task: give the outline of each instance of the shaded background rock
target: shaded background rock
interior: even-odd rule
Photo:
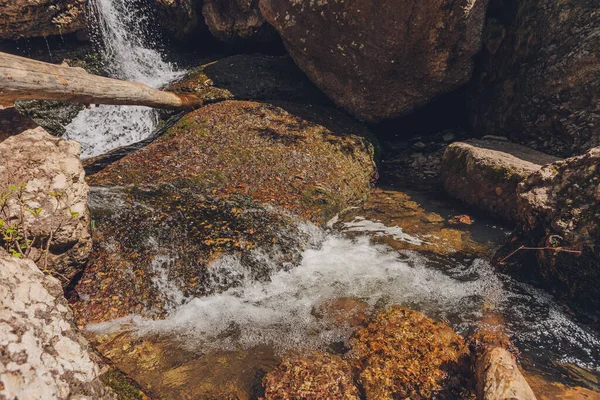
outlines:
[[[471,139],[465,142],[457,142],[450,145],[446,150],[442,159],[441,176],[445,190],[451,195],[485,211],[495,216],[511,221],[518,222],[517,203],[517,185],[531,174],[537,171],[544,165],[558,160],[557,158],[507,141]]]
[[[406,114],[437,96],[450,91],[466,83],[471,76],[473,56],[479,51],[487,1],[483,0],[454,2],[442,5],[434,1],[413,1],[400,4],[395,1],[373,2],[366,0],[351,3],[333,2],[292,2],[285,0],[260,0],[260,7],[267,21],[278,30],[290,55],[311,80],[335,102],[359,118],[370,121],[377,121]]]
[[[0,39],[14,39],[68,34],[84,28],[85,24],[84,5],[86,0],[43,0],[39,1],[23,0],[0,0],[0,7],[2,18],[0,22]]]
[[[168,32],[174,37],[179,40],[184,40],[196,35],[200,32],[205,29],[201,15],[202,0],[154,0],[157,13],[157,22]]]
[[[45,249],[45,244],[52,234],[48,257],[48,265],[42,266],[56,272],[65,285],[83,268],[91,251],[92,244],[89,230],[90,218],[87,206],[89,188],[84,179],[85,175],[80,159],[80,147],[77,142],[63,140],[52,136],[41,128],[36,128],[11,137],[0,143],[0,186],[1,193],[8,193],[10,184],[18,187],[23,184],[23,199],[24,207],[31,210],[42,209],[41,213],[37,215],[22,209],[16,196],[9,197],[5,213],[9,222],[23,215],[31,238],[37,238],[37,245]],[[45,265],[46,255],[41,256],[41,263]]]
[[[535,251],[538,271],[548,285],[557,290],[559,295],[574,300],[586,308],[597,311],[600,304],[600,230],[598,223],[600,216],[600,148],[595,148],[580,156],[571,158],[548,165],[532,175],[518,187],[518,200],[519,214],[523,221],[522,232],[525,243],[531,246],[548,247],[548,249]],[[560,248],[582,252],[577,254],[551,249]]]
[[[486,43],[479,70],[474,77],[470,102],[472,126],[477,133],[508,136],[515,141],[552,154],[564,156],[575,155],[600,144],[600,136],[598,129],[600,122],[600,36],[597,31],[600,24],[600,4],[596,1],[495,0],[491,4],[491,11],[486,30]]]
[[[114,399],[118,398],[99,379],[103,366],[84,338],[74,330],[73,316],[64,297],[60,283],[54,278],[44,275],[31,260],[20,260],[9,256],[0,249],[0,396],[7,399],[20,398],[46,398],[61,399],[86,397],[96,399]]]
[[[246,43],[265,44],[272,43],[278,40],[277,34],[273,28],[267,24],[259,8],[259,0],[204,0],[202,8],[202,12],[205,22],[213,36],[221,41],[232,44],[241,44]]]

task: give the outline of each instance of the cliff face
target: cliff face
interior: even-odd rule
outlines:
[[[69,34],[81,29],[85,26],[84,11],[85,0],[0,0],[0,8],[2,15],[0,22],[0,39],[9,39],[14,40],[24,38]]]

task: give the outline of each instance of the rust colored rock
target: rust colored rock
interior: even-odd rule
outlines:
[[[600,37],[597,30],[600,25],[600,3],[595,0],[573,1],[547,0],[495,0],[490,3],[490,15],[487,24],[481,70],[474,78],[471,94],[471,117],[474,130],[485,134],[508,135],[512,140],[551,154],[562,156],[574,156],[600,144],[600,114],[597,107],[600,102]]]
[[[418,312],[394,306],[380,313],[365,327],[358,330],[351,340],[351,358],[359,372],[358,377],[367,399],[389,399],[404,398],[417,399],[444,398],[470,398],[473,394],[468,386],[469,370],[469,351],[464,339],[445,324],[436,322]]]
[[[356,400],[360,399],[358,389],[354,385],[351,365],[339,356],[315,352],[307,356],[286,359],[274,370],[264,378],[263,383],[265,390],[264,400],[293,400],[297,399],[312,400],[330,399],[335,400]]]
[[[78,143],[53,137],[41,128],[36,128],[8,138],[0,144],[0,192],[7,201],[0,214],[6,228],[10,224],[16,224],[23,238],[18,241],[21,245],[25,244],[25,232],[30,240],[34,240],[29,256],[35,259],[40,267],[54,272],[66,285],[84,266],[91,252],[90,217],[87,206],[89,188],[84,179],[85,174],[80,159],[80,147]],[[50,240],[49,252],[45,254],[46,244]]]
[[[471,78],[473,64],[472,58],[480,50],[482,29],[488,0],[463,0],[447,3],[436,1],[382,1],[360,0],[351,2],[319,1],[260,0],[260,7],[265,18],[280,34],[288,51],[297,64],[321,90],[340,106],[361,119],[373,122],[406,114],[426,103],[434,97],[458,88]]]
[[[278,36],[272,27],[267,24],[259,8],[259,0],[204,0],[202,8],[202,12],[205,22],[213,36],[221,41],[231,43],[266,43],[274,41]]]
[[[506,220],[519,221],[517,210],[517,185],[531,174],[537,171],[544,165],[559,159],[530,149],[520,145],[502,141],[473,139],[466,142],[457,142],[450,145],[446,150],[442,160],[441,177],[444,187],[449,194],[465,202]]]
[[[84,28],[85,24],[84,8],[85,0],[40,0],[36,1],[28,0],[0,0],[0,39],[16,39],[68,34]]]
[[[566,159],[546,166],[532,175],[518,186],[518,201],[519,215],[523,221],[522,232],[528,245],[546,248],[534,251],[539,272],[546,282],[561,295],[576,301],[596,312],[600,304],[600,227],[597,223],[600,219],[600,146],[580,156]]]
[[[337,326],[345,326],[356,327],[362,324],[368,317],[370,308],[369,304],[363,301],[349,297],[345,297],[326,301],[315,306],[311,313],[318,318],[321,318]]]

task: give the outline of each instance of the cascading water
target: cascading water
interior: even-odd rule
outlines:
[[[143,83],[158,89],[181,76],[183,72],[178,72],[173,65],[163,60],[161,53],[152,47],[156,45],[148,42],[147,28],[149,20],[142,10],[136,8],[135,3],[127,0],[89,0],[88,11],[92,20],[106,70],[114,78]],[[156,110],[147,107],[129,106],[110,106],[103,105],[84,110],[66,127],[65,138],[79,141],[82,146],[82,157],[86,158],[102,154],[118,147],[134,143],[147,138],[154,130],[158,122],[158,115]]]

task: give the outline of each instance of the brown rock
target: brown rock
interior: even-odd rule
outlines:
[[[9,137],[19,134],[24,131],[37,128],[38,125],[29,118],[22,115],[13,107],[4,108],[0,107],[0,143]]]
[[[311,80],[335,102],[359,118],[370,121],[377,121],[406,114],[437,96],[455,89],[468,81],[472,72],[472,58],[480,50],[481,36],[487,4],[486,0],[465,0],[449,3],[434,1],[413,1],[400,3],[390,0],[379,2],[360,0],[351,2],[315,1],[260,0],[260,7],[265,18],[279,32],[290,55]]]
[[[600,102],[600,38],[598,34],[600,23],[600,4],[595,0],[574,1],[546,0],[494,0],[490,6],[491,12],[487,22],[485,38],[486,44],[480,73],[475,75],[471,95],[471,117],[474,130],[488,134],[508,135],[512,140],[551,154],[570,157],[600,144],[600,114],[597,107]]]
[[[201,1],[193,0],[155,0],[158,12],[158,21],[164,29],[165,29],[177,39],[182,40],[186,39],[202,30],[202,25],[201,10]]]
[[[597,223],[600,219],[600,147],[591,150],[581,156],[569,158],[546,166],[532,175],[517,187],[519,215],[523,222],[522,232],[529,245],[545,248],[535,251],[539,272],[549,285],[557,290],[560,294],[577,301],[593,310],[600,306],[600,227]]]
[[[358,377],[367,399],[392,399],[469,398],[473,397],[467,384],[469,375],[469,351],[462,337],[454,332],[448,325],[435,322],[418,312],[394,306],[380,313],[365,327],[357,331],[351,340],[352,349],[350,353],[356,367],[360,372]]]
[[[36,1],[26,0],[0,0],[1,19],[0,24],[0,39],[14,39],[58,35],[72,33],[85,27],[84,6],[86,0],[40,0]]]
[[[442,160],[441,177],[446,191],[451,195],[492,214],[508,220],[518,221],[516,190],[519,183],[544,165],[556,161],[557,158],[544,154],[516,144],[501,141],[472,139],[466,142],[456,142],[447,147]]]
[[[40,267],[53,271],[67,284],[83,267],[91,251],[90,220],[87,204],[89,187],[84,179],[85,174],[79,158],[80,148],[79,143],[54,137],[41,128],[36,128],[11,137],[0,143],[0,191],[7,199],[0,215],[5,228],[11,225],[18,228],[21,238],[16,241],[22,245],[26,242],[25,236],[34,241],[32,251],[27,255],[38,260]],[[14,244],[2,243],[11,250],[17,251]],[[49,252],[42,254],[48,241],[50,240]]]
[[[263,381],[265,389],[264,400],[293,400],[297,399],[312,400],[330,399],[335,400],[356,400],[360,399],[358,389],[354,385],[351,365],[339,356],[315,352],[307,356],[286,359],[274,370],[267,374]]]
[[[369,304],[363,301],[353,298],[348,297],[346,298],[339,298],[323,302],[314,307],[311,313],[318,318],[322,318],[338,326],[347,325],[345,326],[355,327],[361,325],[368,317],[370,308]]]
[[[218,39],[224,42],[233,43],[264,43],[271,42],[277,38],[277,36],[272,27],[267,24],[259,8],[259,0],[204,0],[202,11],[205,21],[211,33]]]

